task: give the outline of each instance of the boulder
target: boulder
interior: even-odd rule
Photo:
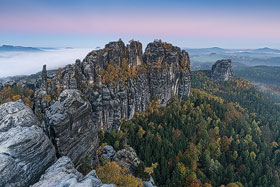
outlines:
[[[19,101],[6,103],[0,106],[0,186],[27,186],[33,184],[39,179],[41,174],[56,160],[55,149],[50,140],[39,126],[40,124],[38,120],[30,108],[26,107],[20,99]]]
[[[107,159],[111,161],[113,160],[116,152],[112,146],[108,145],[107,145],[103,147],[102,152],[101,158],[103,159]]]
[[[97,176],[95,171],[93,170],[84,177],[81,173],[76,170],[74,165],[71,161],[69,157],[64,156],[60,158],[52,165],[52,166],[48,168],[37,183],[32,186],[33,187],[63,187],[67,186],[72,187],[113,187],[116,185],[103,185],[101,181]]]
[[[144,187],[155,187],[156,186],[153,178],[151,176],[149,181],[145,181],[143,180],[142,182]]]
[[[114,156],[113,160],[117,162],[122,168],[126,168],[126,169],[130,175],[131,174],[134,175],[134,171],[138,166],[141,162],[133,148],[129,147],[126,148],[118,151],[117,151],[115,155]]]

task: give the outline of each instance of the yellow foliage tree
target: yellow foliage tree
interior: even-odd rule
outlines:
[[[50,103],[51,99],[51,96],[47,94],[46,94],[44,98],[44,100],[46,103]]]
[[[227,184],[227,186],[225,187],[243,187],[243,185],[239,182],[235,183],[231,183]]]
[[[121,168],[116,162],[109,162],[104,165],[104,166],[97,168],[97,170],[96,171],[98,176],[103,183],[110,184],[115,184],[116,186],[131,187],[142,187],[143,185],[141,179],[138,178],[126,173],[125,169]]]
[[[13,102],[14,101],[16,101],[22,98],[21,97],[20,95],[16,95],[12,97]]]
[[[278,143],[274,141],[271,143],[272,148],[273,147],[274,148],[278,147]]]
[[[144,171],[145,172],[149,174],[149,175],[153,174],[154,170],[158,165],[158,163],[152,163],[152,166],[150,167],[146,167]]]
[[[145,133],[145,129],[144,131],[142,127],[140,127],[137,134],[141,139]]]
[[[253,150],[250,154],[250,158],[253,159],[257,158],[256,157],[255,151],[254,153]]]

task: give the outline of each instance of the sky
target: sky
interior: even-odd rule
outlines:
[[[161,39],[181,47],[199,48],[204,47],[247,48],[259,48],[263,47],[280,48],[280,0],[274,0],[174,0],[97,0],[0,0],[0,45],[6,44],[39,47],[61,47],[94,48],[98,46],[102,47],[110,41],[117,40],[121,38],[126,42],[132,39],[141,41],[144,45],[156,39]]]

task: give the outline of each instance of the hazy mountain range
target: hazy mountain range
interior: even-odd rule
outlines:
[[[217,47],[212,48],[202,48],[198,49],[184,48],[189,52],[191,61],[191,68],[194,70],[201,70],[210,69],[213,63],[218,60],[223,59],[232,59],[233,64],[233,68],[237,67],[252,66],[266,65],[267,66],[280,66],[280,50],[276,49],[266,48],[268,47],[256,49],[225,49]]]
[[[0,48],[0,77],[3,77],[19,75],[28,75],[40,71],[43,64],[47,64],[48,68],[57,68],[65,65],[74,63],[76,58],[81,58],[93,49],[78,49],[69,47],[65,48],[41,47],[29,47],[6,45],[2,45]],[[204,70],[211,69],[211,67],[217,60],[224,59],[232,59],[232,63],[233,69],[249,66],[258,66],[262,65],[271,66],[280,66],[280,50],[278,49],[267,48],[251,49],[227,49],[216,47],[210,48],[185,48],[188,52],[190,56],[192,70]],[[101,47],[97,47],[94,49],[99,49]],[[32,54],[36,52],[36,56]]]
[[[0,52],[34,52],[43,51],[39,48],[29,47],[17,46],[7,45],[3,45],[1,46],[0,47]]]

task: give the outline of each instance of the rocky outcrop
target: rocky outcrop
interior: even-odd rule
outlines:
[[[102,159],[107,159],[111,161],[113,161],[115,156],[116,152],[112,146],[108,145],[104,146],[102,149],[102,153],[100,157]]]
[[[116,161],[122,168],[126,168],[127,172],[133,175],[135,175],[134,170],[138,167],[141,162],[133,148],[129,147],[126,148],[118,151],[117,151],[114,157],[114,161]]]
[[[112,146],[108,145],[107,145],[103,147],[101,156],[100,157],[102,162],[103,159],[107,159],[111,161],[116,161],[121,167],[126,169],[128,173],[134,175],[134,171],[138,166],[141,162],[133,148],[129,147],[126,148],[118,151],[116,152]]]
[[[151,187],[155,186],[154,180],[153,179],[149,174],[145,173],[144,175],[139,173],[144,173],[144,167],[145,169],[144,163],[140,160],[135,151],[133,148],[129,147],[122,149],[116,152],[112,146],[108,145],[107,145],[102,148],[101,156],[100,154],[100,158],[101,164],[105,160],[114,161],[118,163],[120,167],[124,168],[127,172],[127,173],[137,177],[142,178],[142,182],[145,187]],[[140,172],[138,171],[141,170]]]
[[[51,167],[47,169],[38,182],[31,187],[63,187],[67,186],[80,187],[113,187],[116,185],[106,185],[102,184],[101,180],[97,177],[96,172],[93,170],[84,177],[82,174],[75,169],[74,165],[69,158],[64,156],[64,157],[59,158]]]
[[[166,105],[170,99],[176,95],[181,99],[188,97],[190,90],[190,63],[188,53],[180,48],[164,42],[156,41],[149,43],[143,55],[142,44],[137,41],[131,41],[127,46],[120,40],[116,42],[111,42],[102,49],[93,51],[88,54],[83,61],[77,60],[75,64],[67,66],[60,71],[59,70],[56,78],[47,82],[53,81],[54,85],[48,85],[47,95],[56,95],[58,89],[77,89],[81,91],[90,103],[92,108],[92,119],[94,124],[100,128],[105,130],[119,129],[121,119],[131,119],[136,112],[141,112],[145,111],[147,104],[154,99],[159,99],[162,106]]]
[[[219,81],[225,81],[233,79],[234,75],[233,77],[232,65],[231,65],[232,63],[230,59],[226,59],[228,60],[219,60],[212,66],[212,70],[211,75],[212,79]]]
[[[149,181],[142,181],[144,187],[155,187],[155,183],[153,178],[151,176]]]
[[[39,126],[39,121],[33,113],[31,109],[24,105],[22,101],[19,101],[6,103],[0,106],[0,186],[27,186],[34,183],[39,179],[41,174],[56,160],[55,149],[50,140]]]
[[[42,76],[41,75],[42,79],[42,88],[46,88],[44,89],[47,90],[47,83],[48,85],[47,80],[48,77],[47,76],[46,65],[43,65]]]
[[[50,106],[46,112],[46,121],[47,131],[53,142],[56,148],[58,156],[66,156],[70,157],[72,161],[76,164],[82,159],[87,156],[94,159],[95,152],[97,148],[98,144],[98,131],[100,130],[97,124],[92,121],[92,106],[79,90],[71,89],[65,89],[60,95],[58,99],[54,104]]]

